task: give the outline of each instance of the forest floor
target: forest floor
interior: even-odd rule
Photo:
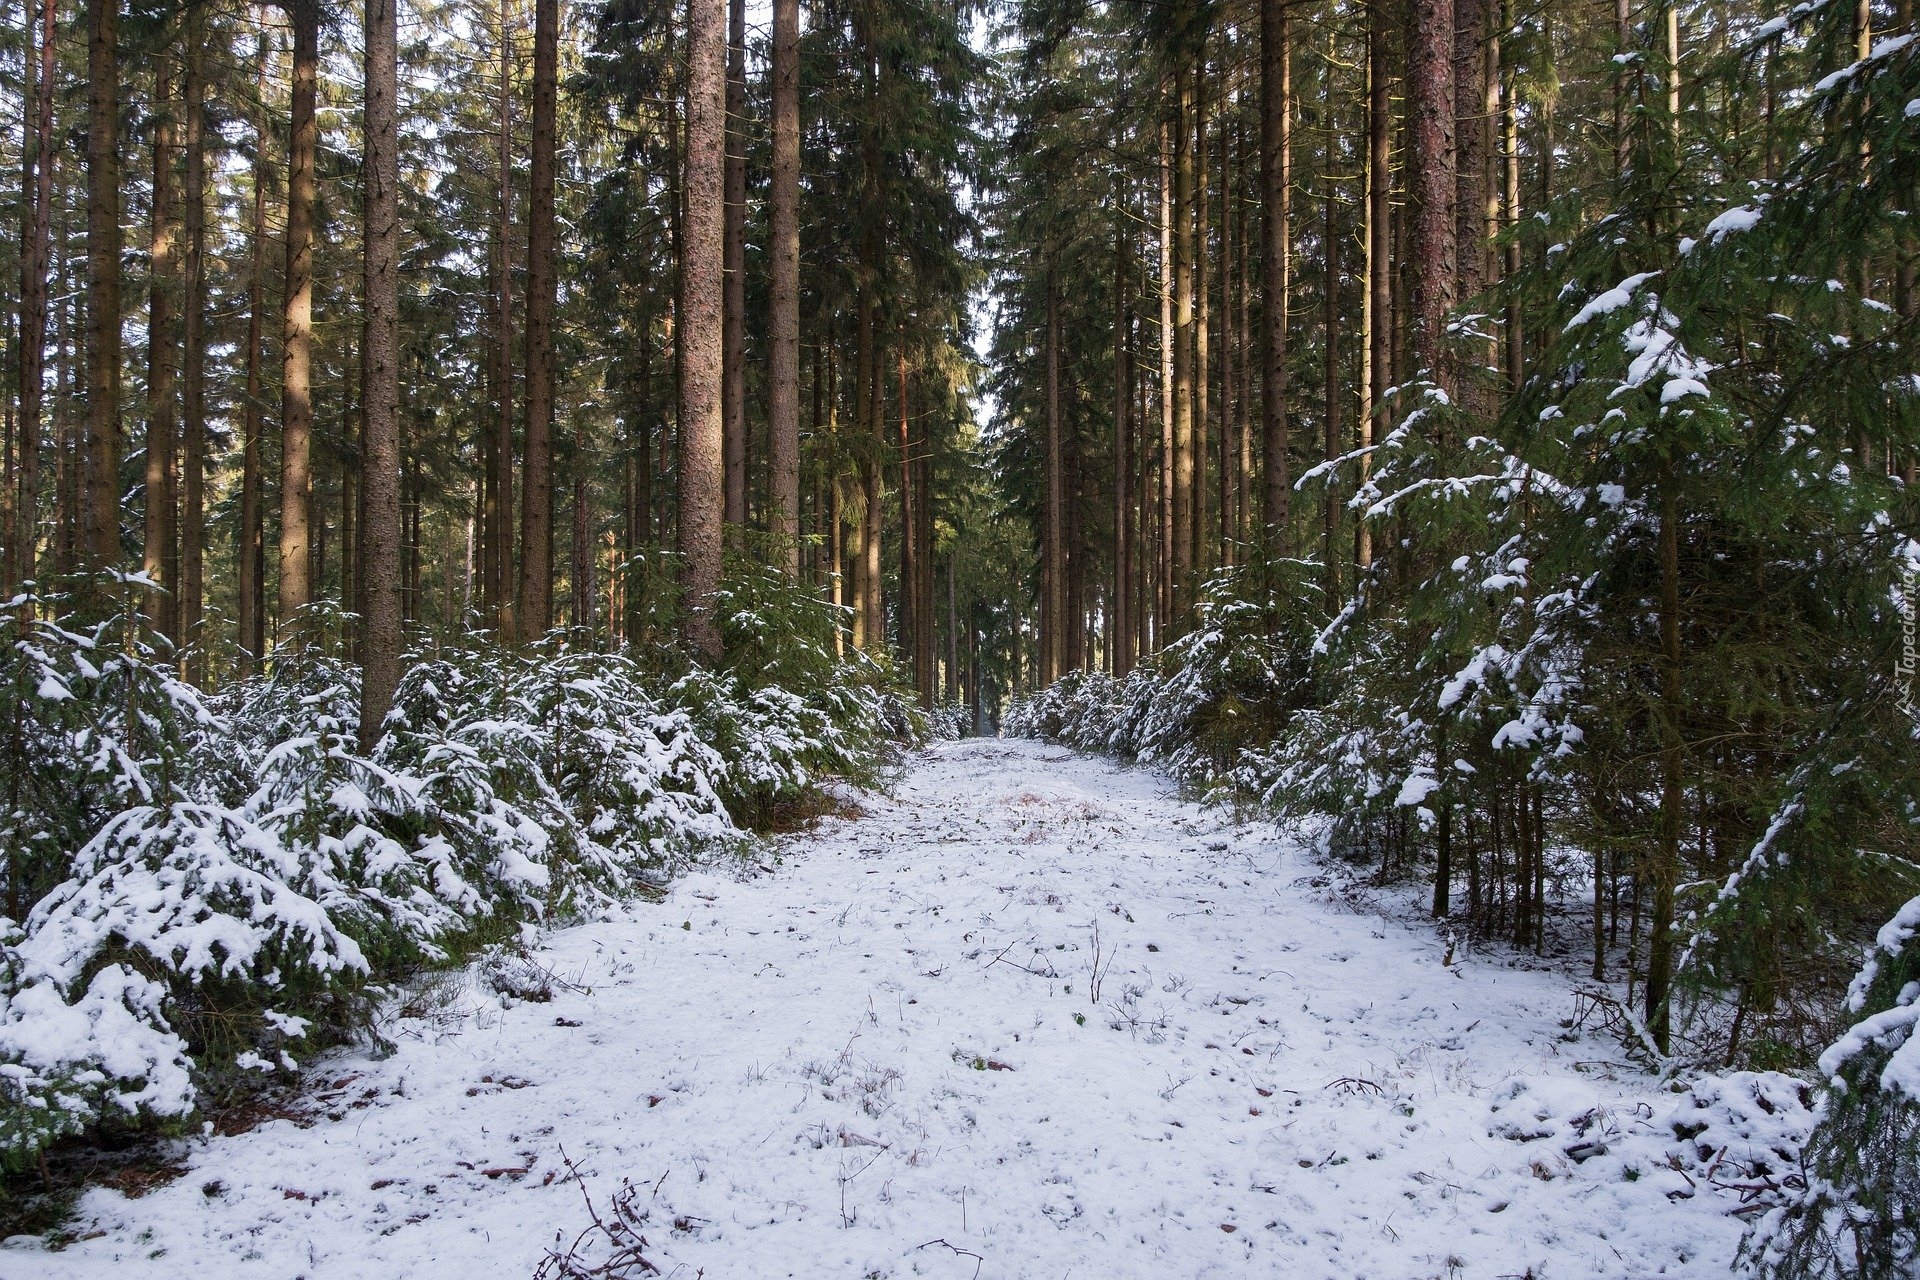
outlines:
[[[20,1236],[0,1250],[0,1277],[525,1277],[590,1224],[584,1191],[605,1220],[625,1179],[648,1261],[666,1276],[1035,1278],[1724,1276],[1741,1232],[1739,1192],[1683,1170],[1669,1117],[1696,1100],[1632,1066],[1610,1037],[1566,1026],[1580,999],[1569,977],[1492,950],[1454,954],[1408,897],[1345,881],[1290,836],[1181,801],[1163,776],[1029,742],[970,740],[915,756],[891,796],[851,796],[845,812],[780,841],[778,865],[735,876],[702,872],[615,920],[550,932],[501,984],[480,967],[412,992],[387,1027],[397,1053],[334,1052],[315,1065],[311,1100],[246,1132],[181,1144],[181,1176],[136,1198],[102,1187],[84,1196],[63,1251]],[[605,1260],[606,1239],[582,1241],[581,1257]],[[546,985],[550,1001],[498,995]]]

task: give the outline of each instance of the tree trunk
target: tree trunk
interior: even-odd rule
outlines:
[[[686,311],[680,332],[683,364],[680,415],[679,537],[684,639],[697,656],[711,663],[721,657],[721,638],[714,616],[714,598],[720,580],[724,492],[723,427],[722,414],[725,209],[723,189],[726,129],[726,9],[723,0],[688,0],[688,67],[683,274]]]
[[[365,332],[363,350],[362,528],[360,553],[363,624],[359,742],[362,753],[372,750],[399,681],[402,628],[400,449],[398,213],[397,70],[397,0],[366,0],[363,224]]]
[[[248,318],[244,356],[245,390],[241,413],[242,463],[240,526],[236,550],[237,590],[237,634],[242,678],[251,677],[265,650],[263,475],[261,459],[264,272],[268,170],[265,101],[270,53],[263,22],[258,44],[252,210],[249,243]]]
[[[1060,395],[1060,342],[1057,289],[1053,265],[1050,256],[1046,270],[1045,367],[1045,401],[1046,435],[1044,529],[1042,552],[1041,646],[1039,680],[1043,688],[1063,675],[1066,650],[1064,635],[1066,605],[1064,576],[1064,459]]]
[[[905,325],[903,321],[896,331],[896,352],[899,398],[898,434],[900,527],[898,592],[900,647],[903,656],[911,666],[917,691],[922,673],[919,662],[921,633],[926,622],[920,610],[918,559],[919,522],[916,507],[916,487],[911,445]]]
[[[120,557],[119,443],[122,338],[120,307],[121,257],[119,122],[120,96],[117,0],[88,0],[89,39],[87,168],[88,176],[87,297],[87,411],[82,512],[83,534],[77,547],[82,566],[98,572],[115,567]]]
[[[178,118],[173,97],[173,58],[162,50],[156,67],[152,148],[153,169],[150,204],[149,297],[147,324],[147,376],[143,545],[142,570],[157,588],[146,604],[155,632],[174,648],[180,646],[177,437],[178,328],[176,314],[179,233],[175,168],[178,157]]]
[[[1325,184],[1322,241],[1324,257],[1324,389],[1322,461],[1326,464],[1323,504],[1323,560],[1328,609],[1337,609],[1342,587],[1342,549],[1340,533],[1339,487],[1333,462],[1340,454],[1342,423],[1340,373],[1340,242],[1336,226],[1337,191],[1334,173],[1328,172],[1322,176]],[[1328,42],[1328,73],[1331,78],[1335,52],[1331,33]]]
[[[799,75],[799,0],[774,0],[771,77],[772,103],[772,167],[769,200],[771,291],[769,322],[769,526],[790,576],[799,572],[799,251],[798,221],[800,150],[798,85]]]
[[[553,528],[552,428],[554,413],[553,315],[556,295],[555,226],[558,0],[535,0],[535,34],[528,226],[528,254],[525,329],[526,380],[520,576],[516,604],[516,641],[524,646],[544,634],[552,624]]]
[[[1132,239],[1126,222],[1125,191],[1122,178],[1116,173],[1114,184],[1117,219],[1115,236],[1114,303],[1115,402],[1114,411],[1114,599],[1113,674],[1124,677],[1131,668],[1134,643],[1132,630],[1133,454],[1132,448],[1130,342],[1131,330],[1129,289],[1132,267],[1131,257]]]
[[[279,610],[280,644],[296,650],[303,644],[301,612],[313,601],[312,491],[311,444],[313,421],[311,371],[313,260],[313,221],[316,192],[318,37],[320,14],[317,0],[288,0],[293,37],[286,232],[287,275],[284,308],[282,437],[279,564]]]
[[[19,459],[9,541],[9,560],[1,587],[9,589],[36,577],[36,547],[38,535],[39,462],[46,346],[49,324],[48,273],[51,256],[51,222],[53,153],[53,108],[57,22],[53,0],[44,0],[40,8],[37,73],[33,85],[30,163],[22,174],[27,203],[21,270],[21,323]]]
[[[1681,606],[1679,517],[1671,463],[1663,463],[1658,481],[1660,505],[1659,547],[1660,713],[1660,776],[1659,831],[1647,875],[1652,891],[1647,970],[1644,994],[1646,1022],[1659,1052],[1669,1053],[1671,1024],[1669,998],[1672,974],[1674,905],[1680,865],[1679,849],[1684,821],[1684,743],[1680,718],[1684,714],[1679,610]]]
[[[1391,103],[1385,18],[1377,9],[1370,15],[1367,38],[1368,116],[1365,228],[1364,239],[1366,286],[1363,300],[1361,401],[1357,429],[1358,445],[1357,484],[1363,488],[1369,481],[1376,419],[1383,417],[1390,374],[1393,321],[1390,249]],[[1372,566],[1372,525],[1361,512],[1355,517],[1355,565],[1360,574]]]
[[[724,426],[725,521],[743,528],[748,521],[748,434],[746,425],[744,351],[745,319],[745,233],[746,195],[744,118],[746,109],[745,58],[745,0],[730,0],[727,62],[724,182],[725,199],[722,405]]]
[[[1173,197],[1174,411],[1172,569],[1174,595],[1169,635],[1181,635],[1187,630],[1194,598],[1195,561],[1193,503],[1195,463],[1194,358],[1194,164],[1193,147],[1195,111],[1192,64],[1184,55],[1175,68],[1176,121],[1174,133]]]
[[[1451,371],[1444,358],[1445,323],[1456,299],[1454,83],[1453,79],[1454,0],[1414,0],[1409,99],[1414,170],[1411,194],[1417,208],[1412,235],[1413,286],[1412,311],[1414,359],[1418,376],[1429,378],[1444,390],[1452,389]]]
[[[1290,284],[1291,52],[1290,14],[1286,0],[1261,0],[1262,75],[1261,80],[1263,233],[1262,238],[1262,277],[1264,288],[1262,334],[1264,493],[1263,512],[1269,556],[1280,558],[1290,557],[1290,484],[1288,402],[1288,316]]]
[[[510,642],[515,636],[514,475],[513,432],[515,401],[513,392],[512,269],[513,254],[512,209],[512,0],[498,0],[500,75],[497,97],[498,139],[498,196],[493,314],[493,377],[496,401],[488,459],[492,470],[487,487],[485,576],[487,617],[497,636]]]
[[[1219,564],[1227,568],[1235,565],[1236,506],[1238,499],[1234,472],[1236,414],[1238,403],[1236,374],[1239,355],[1237,328],[1237,279],[1233,129],[1223,116],[1220,131],[1221,250],[1220,349],[1221,384],[1217,488]],[[1223,93],[1223,100],[1231,107],[1230,93]]]
[[[201,633],[205,588],[204,559],[205,523],[207,307],[206,254],[207,175],[204,64],[207,9],[203,4],[189,9],[184,103],[185,203],[182,454],[179,636],[190,648],[186,673],[193,684],[205,686],[208,670],[205,638]]]
[[[1211,276],[1209,268],[1211,233],[1210,191],[1211,179],[1206,41],[1202,41],[1194,68],[1193,205],[1193,284],[1195,296],[1193,330],[1193,484],[1190,507],[1193,585],[1195,599],[1212,563],[1208,548],[1209,512],[1208,462],[1212,454],[1213,427],[1210,400],[1211,370]]]
[[[570,614],[572,627],[579,633],[581,642],[591,646],[596,625],[595,595],[596,587],[590,476],[593,461],[582,416],[575,417],[573,437],[573,496],[571,554],[572,589]]]
[[[1159,140],[1159,358],[1160,444],[1158,462],[1158,509],[1156,549],[1157,595],[1155,618],[1155,646],[1164,646],[1167,621],[1174,608],[1172,540],[1173,516],[1173,465],[1175,430],[1174,372],[1173,269],[1172,161],[1169,126],[1162,122]]]
[[[1505,57],[1500,70],[1502,204],[1503,226],[1510,233],[1517,227],[1520,215],[1520,167],[1516,70],[1512,57]],[[1524,378],[1524,336],[1519,297],[1510,293],[1505,312],[1505,371],[1509,394],[1517,394]],[[1510,237],[1504,248],[1504,278],[1509,284],[1518,277],[1521,267],[1521,251],[1518,239]],[[1504,0],[1501,21],[1502,30],[1511,34],[1515,28],[1514,0]]]

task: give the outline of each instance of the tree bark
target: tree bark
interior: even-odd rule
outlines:
[[[1155,615],[1155,645],[1163,647],[1174,601],[1172,544],[1173,512],[1173,465],[1175,430],[1174,374],[1173,269],[1172,159],[1169,126],[1162,122],[1159,133],[1159,271],[1158,275],[1160,442],[1158,462],[1156,563],[1157,595]]]
[[[51,258],[51,224],[53,153],[53,108],[57,22],[53,0],[43,0],[40,11],[36,74],[33,87],[30,161],[22,175],[27,201],[21,271],[21,325],[19,453],[5,580],[7,590],[36,577],[40,453],[46,347],[49,324],[48,274]]]
[[[1129,417],[1132,399],[1131,356],[1131,301],[1129,296],[1132,268],[1132,238],[1126,221],[1125,186],[1118,172],[1114,179],[1116,209],[1113,343],[1115,358],[1114,455],[1114,623],[1112,672],[1122,678],[1130,671],[1135,650],[1132,626],[1133,586],[1133,425]]]
[[[1172,560],[1173,596],[1169,635],[1186,632],[1194,599],[1195,561],[1193,503],[1195,463],[1194,358],[1194,92],[1192,63],[1183,55],[1175,69],[1176,125],[1174,131],[1173,197],[1174,415]]]
[[[1054,267],[1049,256],[1045,282],[1045,399],[1046,439],[1044,535],[1043,539],[1040,680],[1043,687],[1063,675],[1066,652],[1064,637],[1066,607],[1064,575],[1064,460],[1060,394],[1060,340],[1057,291]]]
[[[317,0],[288,0],[293,37],[286,233],[286,286],[283,319],[283,386],[279,564],[279,609],[280,645],[297,651],[304,641],[301,613],[313,600],[312,492],[311,443],[313,420],[311,369],[313,262],[313,222],[316,188],[318,42],[320,14]]]
[[[261,402],[265,292],[266,194],[269,170],[265,100],[270,56],[268,38],[262,22],[256,76],[255,150],[249,251],[248,318],[244,357],[245,389],[241,415],[241,509],[237,550],[237,634],[242,678],[251,677],[265,650],[265,579],[261,445],[263,418]]]
[[[688,0],[688,67],[683,276],[686,311],[680,331],[683,360],[680,417],[679,539],[684,639],[697,656],[711,663],[721,657],[721,638],[714,616],[714,598],[720,579],[724,506],[723,422],[722,415],[725,209],[723,186],[726,127],[726,9],[723,0]]]
[[[1384,16],[1377,9],[1370,15],[1367,38],[1368,124],[1364,249],[1367,281],[1363,300],[1361,402],[1356,432],[1360,456],[1357,466],[1357,484],[1363,488],[1369,481],[1376,420],[1384,416],[1390,374],[1393,321],[1390,240],[1391,102],[1387,39]],[[1355,565],[1361,574],[1371,566],[1373,556],[1371,523],[1361,512],[1355,519]]]
[[[120,215],[118,0],[88,0],[88,92],[89,112],[87,146],[88,197],[87,276],[87,410],[81,535],[77,549],[83,567],[100,572],[116,566],[120,556],[119,442],[122,343],[120,303],[122,237]]]
[[[746,182],[744,120],[746,109],[745,46],[745,0],[729,0],[724,181],[725,202],[722,402],[724,426],[725,516],[726,523],[744,527],[748,520],[748,494],[749,446],[745,406],[744,340],[745,336],[745,258]]]
[[[142,571],[157,588],[145,603],[154,631],[176,650],[181,644],[178,519],[178,329],[175,303],[179,284],[176,166],[179,150],[178,119],[174,99],[174,59],[162,50],[156,70],[152,139],[152,181],[150,202],[149,295],[147,326],[147,376]]]
[[[1193,345],[1193,484],[1190,507],[1193,587],[1195,599],[1212,563],[1208,547],[1209,513],[1208,463],[1212,453],[1213,424],[1210,400],[1212,312],[1209,261],[1211,253],[1210,162],[1207,44],[1203,40],[1196,56],[1194,72],[1193,201],[1193,250],[1192,265],[1194,294]]]
[[[1449,392],[1454,381],[1444,355],[1445,323],[1456,299],[1454,78],[1453,74],[1454,0],[1414,0],[1409,96],[1414,171],[1411,195],[1417,207],[1412,236],[1413,283],[1412,290],[1413,355],[1419,373]]]
[[[379,735],[399,680],[402,629],[399,345],[397,74],[397,0],[366,0],[363,224],[365,312],[362,461],[361,595],[364,624],[361,651],[362,684],[358,738],[362,752],[370,751]]]
[[[1269,556],[1282,559],[1291,555],[1289,498],[1291,484],[1289,456],[1288,313],[1290,299],[1291,33],[1287,0],[1261,0],[1262,75],[1261,80],[1263,233],[1262,238],[1262,277],[1264,288],[1262,332],[1264,495],[1263,512]]]
[[[512,164],[512,0],[498,0],[500,74],[497,97],[498,141],[498,196],[493,314],[493,377],[496,401],[488,459],[492,470],[487,488],[488,502],[484,520],[486,555],[485,596],[489,620],[498,636],[510,642],[515,636],[514,473],[513,426],[515,412],[512,311],[513,207]]]
[[[1236,193],[1234,169],[1233,127],[1223,115],[1220,131],[1221,250],[1220,349],[1221,386],[1217,494],[1219,565],[1230,568],[1235,564],[1236,506],[1238,499],[1234,471],[1237,392],[1238,335],[1237,330]],[[1230,107],[1230,80],[1222,100]]]
[[[526,382],[520,574],[516,606],[516,640],[524,646],[544,634],[552,625],[553,523],[552,427],[554,416],[553,316],[556,296],[555,231],[558,0],[535,0],[535,34],[528,226],[528,254],[525,335]]]
[[[1340,384],[1340,293],[1341,275],[1340,242],[1336,225],[1337,188],[1334,173],[1324,173],[1323,243],[1324,259],[1323,310],[1324,385],[1322,462],[1327,465],[1323,501],[1323,561],[1329,610],[1337,608],[1342,586],[1342,547],[1340,533],[1339,487],[1333,462],[1340,454],[1342,426],[1342,390]],[[1328,75],[1336,64],[1333,36],[1328,34]]]
[[[1512,57],[1502,59],[1499,89],[1501,118],[1502,224],[1509,233],[1517,226],[1520,214],[1520,167],[1516,71]],[[1517,394],[1524,379],[1524,334],[1519,296],[1510,293],[1505,310],[1505,371],[1509,394]],[[1504,279],[1511,284],[1521,270],[1521,251],[1518,239],[1510,237],[1504,248]],[[1514,0],[1503,0],[1501,26],[1505,32],[1512,33],[1515,27]]]
[[[771,291],[769,323],[769,525],[790,576],[799,573],[799,244],[798,221],[800,154],[799,105],[799,0],[774,0],[771,74],[772,104],[772,166],[769,199]]]
[[[207,174],[204,65],[207,10],[204,4],[189,9],[184,94],[184,292],[182,422],[179,637],[188,646],[187,677],[195,685],[205,685],[208,671],[205,638],[201,633],[205,590],[204,556],[205,523],[207,308],[206,254]]]

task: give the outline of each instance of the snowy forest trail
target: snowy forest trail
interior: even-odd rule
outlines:
[[[701,872],[616,920],[552,932],[534,953],[559,979],[550,1002],[503,1000],[476,974],[421,995],[388,1030],[400,1048],[384,1061],[347,1051],[321,1062],[318,1113],[191,1145],[186,1175],[138,1200],[94,1189],[74,1224],[86,1237],[60,1253],[0,1249],[0,1276],[523,1277],[589,1221],[562,1151],[602,1209],[625,1178],[637,1184],[651,1261],[667,1276],[1033,1278],[1722,1276],[1740,1234],[1732,1200],[1664,1165],[1674,1096],[1623,1064],[1618,1045],[1563,1029],[1575,999],[1566,979],[1480,954],[1449,965],[1430,923],[1341,891],[1291,838],[1179,800],[1161,776],[1027,742],[975,740],[939,747],[912,760],[891,797],[860,797],[861,811],[782,840],[780,866],[742,879]]]

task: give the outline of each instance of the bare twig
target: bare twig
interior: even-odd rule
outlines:
[[[976,1260],[976,1268],[973,1276],[977,1278],[984,1263],[983,1255],[973,1251],[955,1246],[943,1238],[939,1238],[924,1243],[916,1247],[916,1251],[937,1245],[948,1249],[956,1256],[970,1257]]]

